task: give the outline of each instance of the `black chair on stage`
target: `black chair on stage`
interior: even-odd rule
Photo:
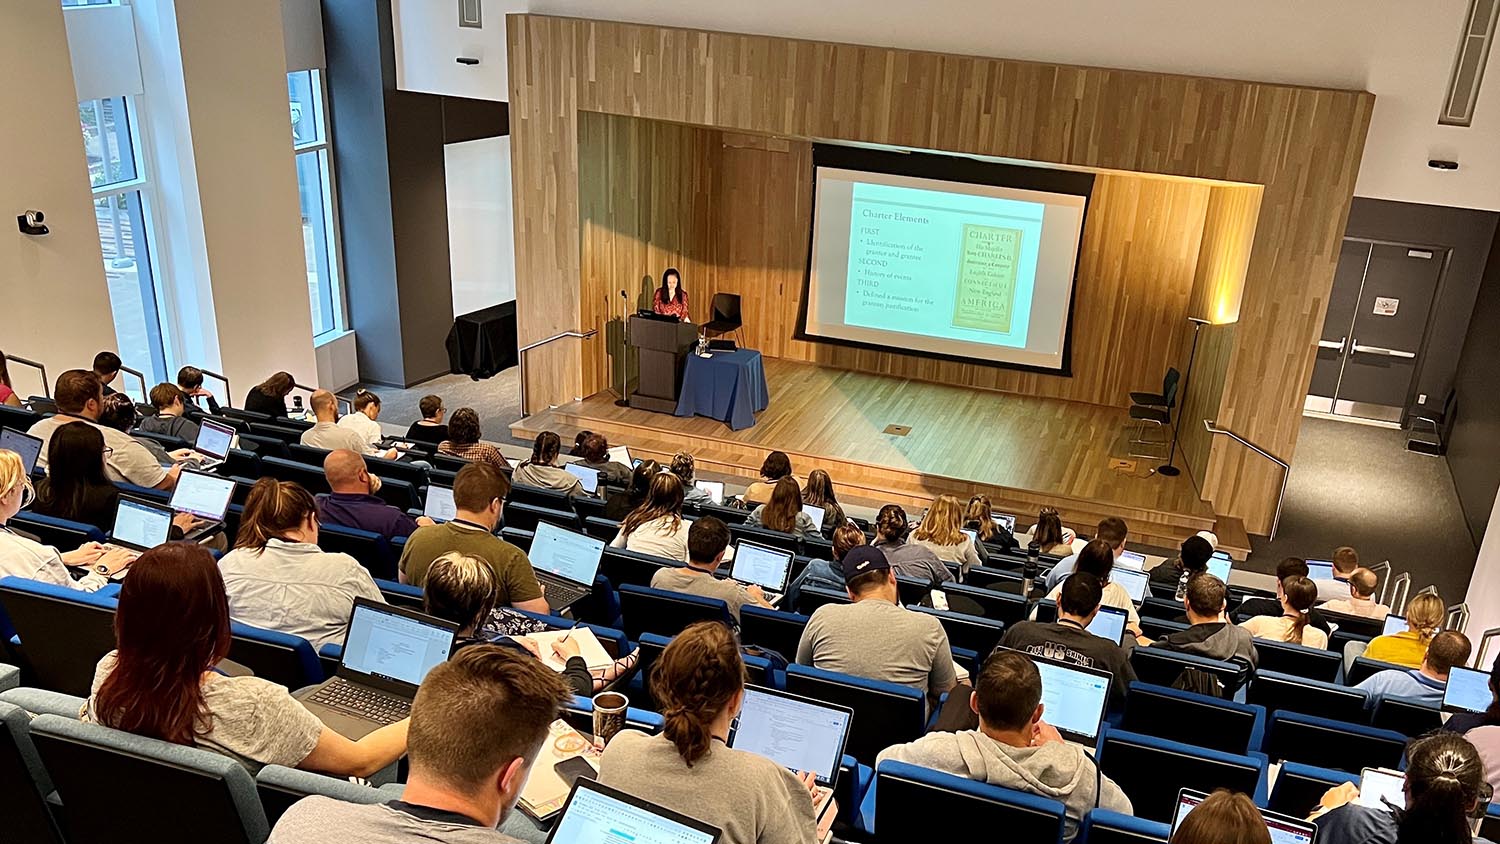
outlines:
[[[719,292],[712,297],[710,320],[701,327],[706,338],[733,332],[737,334],[742,326],[741,305],[741,297],[737,294]]]

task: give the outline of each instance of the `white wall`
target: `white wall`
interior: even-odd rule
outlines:
[[[1471,613],[1467,631],[1477,650],[1480,638],[1485,630],[1500,627],[1500,496],[1496,502],[1479,551],[1468,592],[1465,600]],[[1483,667],[1487,669],[1500,652],[1500,640],[1491,644]]]
[[[482,28],[458,27],[458,4],[452,0],[391,0],[396,60],[397,87],[404,90],[501,101],[508,100],[505,14],[527,10],[525,0],[482,0]],[[462,65],[455,60],[460,56],[480,59],[478,65]]]
[[[530,0],[533,12],[931,50],[944,52],[1322,86],[1362,88],[1376,93],[1377,102],[1356,193],[1361,196],[1425,203],[1500,210],[1500,49],[1492,53],[1473,128],[1442,127],[1436,121],[1469,0],[1129,0],[1064,0],[1047,4],[1022,0],[823,0],[764,0],[754,3],[706,3],[699,0]],[[1457,158],[1463,167],[1455,174],[1436,173],[1425,166],[1431,157]]]
[[[6,64],[6,78],[0,94],[0,161],[5,162],[0,180],[0,340],[0,350],[45,362],[52,378],[65,369],[90,365],[96,351],[116,344],[90,188],[62,8],[56,2],[6,3],[0,14],[0,56],[13,57]],[[44,211],[51,235],[31,238],[18,232],[16,217],[29,208]],[[38,380],[21,368],[14,369],[17,390],[25,395],[37,392]]]
[[[509,136],[501,136],[446,145],[444,151],[454,315],[461,315],[515,299],[513,224]]]

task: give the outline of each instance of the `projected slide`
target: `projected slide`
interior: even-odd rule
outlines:
[[[813,244],[803,335],[812,338],[1057,371],[1066,369],[1066,345],[1075,269],[1087,196],[821,166],[817,167]]]

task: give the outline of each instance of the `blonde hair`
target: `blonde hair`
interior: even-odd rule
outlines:
[[[461,630],[480,630],[489,617],[499,597],[499,583],[495,572],[483,558],[451,550],[437,557],[429,567],[424,584],[423,609],[428,614],[459,624]]]
[[[1434,635],[1442,629],[1446,618],[1446,606],[1442,598],[1435,592],[1424,592],[1412,598],[1405,611],[1409,629],[1418,633],[1421,642],[1430,642]]]
[[[0,499],[7,497],[16,489],[21,489],[21,508],[29,505],[35,497],[35,492],[22,460],[17,453],[7,450],[0,450]]]
[[[938,497],[924,516],[913,535],[916,540],[929,542],[941,546],[949,546],[961,544],[966,537],[961,531],[962,507],[956,497],[944,494]]]

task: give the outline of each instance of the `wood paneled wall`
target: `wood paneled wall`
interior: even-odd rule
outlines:
[[[579,164],[580,112],[592,111],[774,137],[859,141],[1079,166],[1264,185],[1240,318],[1229,342],[1217,419],[1276,453],[1290,453],[1297,437],[1302,403],[1374,97],[1366,93],[920,52],[897,49],[534,15],[508,17],[519,321],[522,344],[580,326],[582,307]],[[1220,512],[1242,518],[1253,532],[1267,529],[1279,479],[1274,465],[1215,442],[1201,491]],[[532,404],[566,401],[607,384],[597,365],[584,365],[584,342],[565,341],[529,356],[526,388]]]

